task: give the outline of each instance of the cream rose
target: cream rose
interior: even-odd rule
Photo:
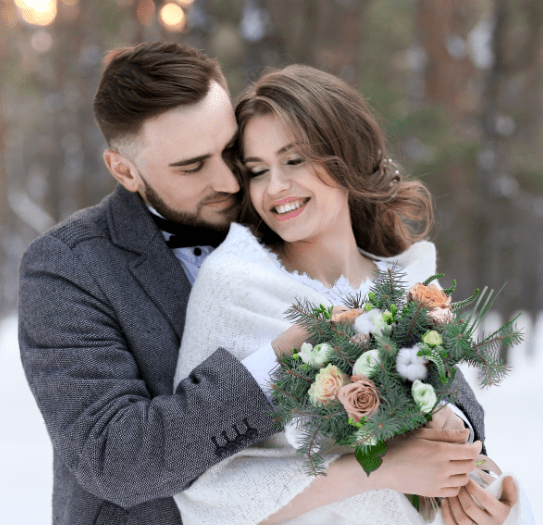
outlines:
[[[380,394],[374,383],[364,375],[355,375],[351,377],[352,383],[343,386],[339,389],[338,398],[346,410],[349,417],[352,418],[354,423],[360,422],[363,417],[369,417],[377,411],[380,405]]]
[[[315,379],[308,392],[311,403],[315,405],[324,404],[328,404],[338,399],[338,390],[349,382],[349,377],[338,368],[337,366],[328,364],[328,366],[320,370]]]
[[[440,326],[441,325],[448,324],[454,320],[454,314],[450,308],[441,308],[437,307],[430,311],[428,314],[429,319],[436,325]]]
[[[429,310],[433,310],[435,308],[448,308],[452,301],[451,297],[446,295],[444,291],[434,284],[426,286],[420,283],[417,283],[409,288],[408,295],[409,299],[417,303],[421,303],[423,307]]]

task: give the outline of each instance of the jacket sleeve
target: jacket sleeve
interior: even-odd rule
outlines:
[[[43,416],[54,447],[67,467],[84,489],[99,497],[127,508],[153,499],[170,496],[187,488],[193,480],[220,460],[211,437],[247,419],[257,432],[248,437],[246,446],[274,434],[273,422],[269,416],[270,406],[261,390],[242,364],[224,349],[218,349],[179,384],[174,394],[153,396],[141,375],[124,333],[106,296],[78,256],[60,240],[50,235],[41,238],[32,245],[22,259],[20,274],[19,332],[21,356],[26,376]]]

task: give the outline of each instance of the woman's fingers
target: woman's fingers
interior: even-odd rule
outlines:
[[[511,507],[513,507],[518,501],[518,489],[516,484],[511,476],[504,477],[502,488],[502,495],[500,501]]]
[[[441,511],[443,520],[445,524],[446,525],[457,525],[457,523],[454,518],[451,511],[449,500],[448,498],[444,498],[441,502]]]
[[[466,485],[460,488],[456,496],[444,498],[441,503],[441,508],[443,520],[446,525],[502,525],[508,517],[512,507],[518,501],[518,490],[512,478],[508,475],[503,482],[502,497],[498,500],[470,478]]]

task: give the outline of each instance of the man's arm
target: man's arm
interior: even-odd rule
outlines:
[[[198,476],[221,459],[212,440],[225,430],[230,436],[234,423],[244,432],[244,418],[258,432],[249,436],[244,447],[275,433],[269,413],[270,406],[257,384],[240,362],[223,350],[218,350],[179,384],[175,394],[154,396],[143,379],[124,330],[104,292],[77,255],[58,239],[48,236],[38,240],[22,258],[20,280],[20,343],[22,360],[28,381],[42,413],[55,448],[80,485],[97,496],[127,507],[182,491]],[[149,359],[153,359],[153,347],[149,351]]]

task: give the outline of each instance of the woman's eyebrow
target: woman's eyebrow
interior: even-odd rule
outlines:
[[[293,142],[281,148],[277,151],[276,150],[275,155],[280,155],[286,152],[297,144]],[[247,157],[242,160],[243,163],[255,162],[259,162],[263,159],[261,159],[257,157]]]

